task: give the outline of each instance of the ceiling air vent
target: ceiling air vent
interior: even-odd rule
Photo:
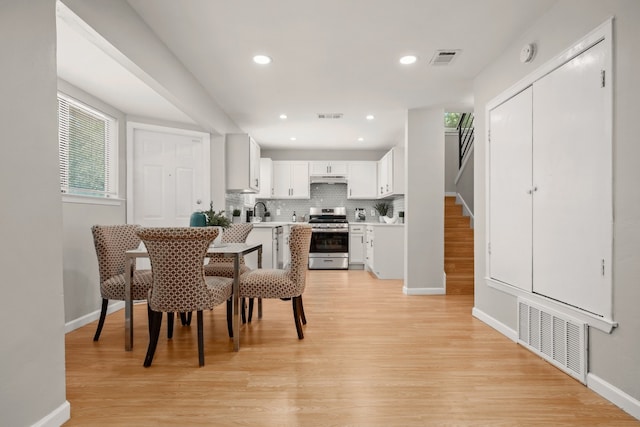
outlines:
[[[461,50],[437,50],[430,62],[431,65],[449,65],[461,52]]]
[[[343,117],[343,113],[318,113],[317,115],[318,119],[340,119]]]

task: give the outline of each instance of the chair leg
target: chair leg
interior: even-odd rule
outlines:
[[[187,325],[187,313],[183,312],[181,312],[179,314],[182,327]]]
[[[167,337],[168,339],[172,339],[174,326],[174,313],[172,312],[168,312],[167,315],[168,324],[167,331]]]
[[[254,304],[254,298],[249,298],[248,313],[248,321],[249,323],[252,321],[252,317]]]
[[[204,366],[204,349],[203,326],[203,313],[200,309],[197,313],[197,323],[198,345],[199,365],[200,367]]]
[[[296,297],[292,298],[292,303],[294,319],[298,336],[299,339],[303,339],[304,337],[300,320],[300,307],[298,302],[300,297]]]
[[[240,307],[241,313],[241,319],[243,324],[247,323],[246,322],[246,317],[245,308],[246,302],[245,298],[241,298],[241,309]]]
[[[93,341],[98,341],[103,327],[106,316],[108,304],[108,299],[103,298],[102,301],[101,312],[96,332],[94,336]]]
[[[188,312],[186,318],[186,325],[189,326],[191,325],[192,317],[193,312]]]
[[[162,320],[162,312],[154,312],[148,306],[149,316],[151,319],[151,324],[148,348],[144,363],[144,367],[150,367],[154,356],[158,341]]]
[[[307,323],[303,305],[302,296],[299,296],[299,307],[301,320],[303,325],[306,325]]]
[[[229,337],[233,339],[233,335],[232,314],[232,300],[233,299],[229,298],[226,303],[227,317],[227,322]]]

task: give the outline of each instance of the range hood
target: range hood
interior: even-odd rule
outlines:
[[[310,183],[316,183],[339,184],[346,184],[347,180],[346,176],[342,175],[319,175],[315,176],[313,174],[310,178]]]

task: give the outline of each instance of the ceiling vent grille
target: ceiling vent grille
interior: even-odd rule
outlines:
[[[318,119],[340,119],[343,117],[343,113],[318,113],[317,115]]]
[[[430,62],[431,65],[439,66],[444,65],[448,65],[452,63],[454,59],[458,57],[462,50],[437,50],[432,58]]]
[[[550,310],[546,307],[535,305],[525,299],[518,299],[518,342],[541,357],[580,381],[586,384],[587,366],[587,327],[585,323],[579,322],[564,315]]]

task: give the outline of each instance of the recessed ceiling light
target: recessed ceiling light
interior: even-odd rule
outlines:
[[[264,65],[268,64],[272,62],[272,58],[268,56],[264,55],[257,55],[253,57],[253,61],[258,64],[263,65]]]
[[[359,137],[357,140],[360,142],[364,141],[364,138],[363,137]]]
[[[374,116],[370,114],[366,116],[366,119],[369,120],[373,120],[374,118]]]
[[[404,65],[408,65],[413,64],[417,61],[417,57],[413,55],[408,55],[400,58],[399,62]]]
[[[287,115],[286,114],[282,114],[278,117],[280,117],[280,119],[287,119]]]
[[[297,138],[295,137],[291,137],[290,140],[292,141],[296,141]]]

